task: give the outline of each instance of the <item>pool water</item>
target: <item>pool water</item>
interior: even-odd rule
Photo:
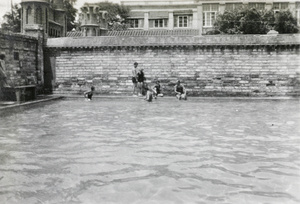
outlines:
[[[206,203],[236,204],[247,203],[285,203],[300,203],[300,129],[299,100],[266,100],[190,99],[186,101],[178,101],[174,98],[160,98],[150,103],[137,98],[127,99],[96,98],[92,101],[88,102],[83,99],[68,99],[37,106],[17,113],[0,117],[0,203],[64,203],[86,203],[90,204],[109,203]]]

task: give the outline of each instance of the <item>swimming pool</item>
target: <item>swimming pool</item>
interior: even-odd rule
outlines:
[[[300,203],[300,179],[300,131],[299,100],[266,100],[192,99],[185,101],[178,101],[172,98],[161,98],[151,103],[135,98],[114,99],[108,98],[96,98],[88,103],[81,98],[61,100],[27,109],[15,114],[0,117],[0,200],[6,203],[150,203],[278,203]]]

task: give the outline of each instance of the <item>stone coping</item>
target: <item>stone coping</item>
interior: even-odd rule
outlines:
[[[7,102],[3,102],[3,106],[0,106],[0,117],[5,116],[9,114],[17,113],[24,108],[30,107],[39,104],[46,102],[63,99],[79,99],[79,98],[83,100],[84,102],[84,97],[81,95],[63,95],[55,94],[50,96],[42,97],[39,99],[18,104],[18,103]],[[226,100],[230,101],[235,100],[299,100],[300,102],[300,97],[205,97],[189,96],[187,101],[208,100]],[[143,98],[145,97],[137,97],[122,95],[103,95],[99,96],[100,95],[93,96],[93,98],[97,100],[106,99],[126,99],[128,102],[128,99],[133,100],[139,100],[144,101]],[[158,99],[154,99],[153,101],[158,100],[162,100],[167,99],[168,101],[172,99],[173,100],[178,100],[173,96],[165,96],[163,97],[159,97]]]
[[[52,38],[47,40],[46,47],[49,48],[86,48],[109,47],[135,47],[156,46],[160,47],[173,46],[265,46],[296,45],[300,45],[300,34],[281,34],[279,35],[216,35],[194,36],[125,36],[105,36],[83,37],[72,37]]]
[[[0,36],[4,36],[10,38],[10,39],[14,39],[19,38],[24,39],[24,38],[32,40],[37,40],[37,38],[32,36],[21,33],[4,32],[2,32],[0,31]]]
[[[188,98],[198,100],[198,99],[205,100],[209,100],[213,99],[218,100],[300,100],[300,97],[286,96],[279,96],[259,97],[261,96],[253,97],[232,97],[220,96],[216,97],[206,96],[188,96]],[[134,97],[131,95],[94,95],[93,98],[102,99],[100,98],[105,99],[105,98],[110,99],[118,99],[116,98],[125,99],[125,98],[128,99],[128,98],[135,99],[141,99],[145,97]],[[82,98],[84,101],[84,98],[82,94],[61,94],[63,95],[58,94],[54,94],[55,96],[65,98]],[[166,96],[160,97],[159,96],[157,100],[170,99],[177,99],[175,98],[177,97],[168,95]]]
[[[56,96],[50,95],[52,96],[47,96],[38,98],[38,99],[21,103],[13,102],[15,103],[9,102],[4,102],[4,105],[2,106],[0,106],[0,117],[6,113],[18,112],[16,111],[20,108],[31,106],[37,104],[50,101],[61,99],[64,97],[60,96]]]

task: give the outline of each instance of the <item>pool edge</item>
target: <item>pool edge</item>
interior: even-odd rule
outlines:
[[[35,104],[51,101],[62,99],[65,97],[61,96],[55,96],[51,95],[53,96],[47,96],[49,97],[34,100],[25,102],[23,103],[15,103],[11,105],[7,105],[2,107],[0,107],[0,112],[1,116],[4,111],[6,112],[10,110],[13,110],[17,108],[23,107],[27,107]]]

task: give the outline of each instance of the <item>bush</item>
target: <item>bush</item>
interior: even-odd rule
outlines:
[[[259,11],[253,8],[246,8],[244,7],[239,9],[231,11],[226,11],[222,14],[218,15],[218,16],[214,25],[216,30],[218,30],[226,34],[265,34],[271,30],[274,29],[280,33],[297,33],[298,31],[296,18],[293,17],[290,11],[281,11],[275,14],[273,10],[265,11]]]

